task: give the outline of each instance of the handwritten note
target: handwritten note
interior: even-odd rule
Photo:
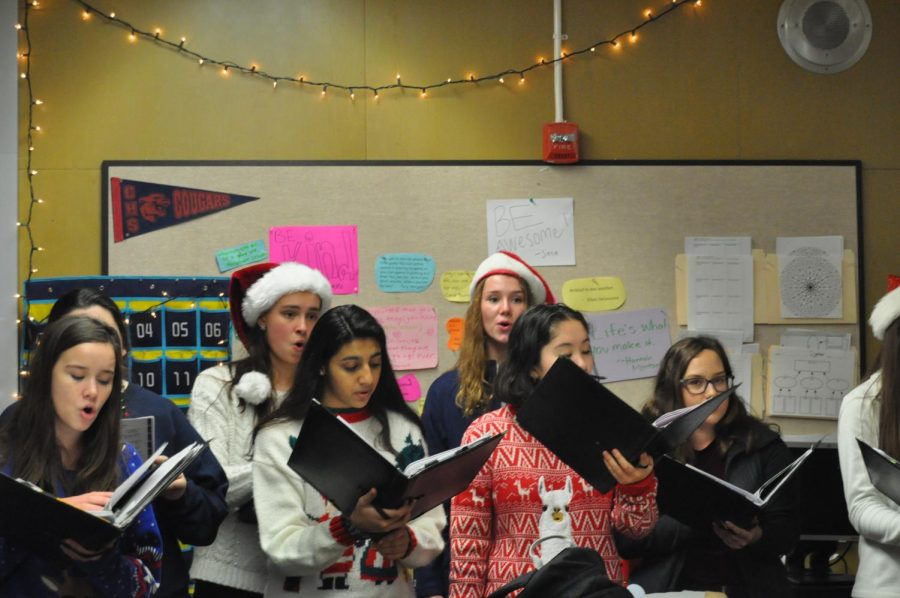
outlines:
[[[531,198],[510,200],[487,200],[488,254],[503,250],[513,251],[530,264],[536,266],[565,265],[575,265],[575,249],[573,207],[573,198],[536,199]]]
[[[420,399],[422,395],[420,383],[415,375],[411,374],[406,374],[396,378],[403,397],[406,402],[414,402]]]
[[[474,275],[474,271],[454,270],[446,271],[441,275],[440,282],[441,290],[443,297],[447,300],[452,302],[467,303],[470,301],[469,288]]]
[[[425,254],[419,253],[395,253],[380,255],[376,260],[375,269],[376,284],[382,292],[422,292],[430,286],[434,278],[436,267],[433,258]]]
[[[269,228],[269,259],[274,262],[295,261],[317,269],[323,273],[331,284],[335,294],[341,295],[358,293],[359,270],[357,226],[286,226]]]
[[[586,312],[616,310],[624,304],[626,297],[625,289],[620,278],[616,277],[593,277],[587,278],[571,279],[565,282],[562,290],[564,303],[573,309]]]
[[[591,327],[590,339],[597,373],[606,378],[605,382],[610,382],[651,377],[655,376],[660,363],[671,342],[668,319],[664,310],[660,308],[626,312],[616,312],[605,314],[589,314],[585,316]]]
[[[221,250],[215,254],[215,258],[220,272],[224,272],[231,269],[257,262],[266,260],[268,257],[267,249],[263,240],[258,240],[252,242]]]
[[[459,350],[463,339],[464,329],[464,319],[460,317],[455,317],[447,320],[445,324],[445,328],[449,335],[447,346],[450,350],[455,352]]]
[[[368,308],[370,312],[385,329],[390,359],[395,370],[410,370],[436,367],[438,362],[437,335],[437,313],[431,305],[397,305],[392,306]]]

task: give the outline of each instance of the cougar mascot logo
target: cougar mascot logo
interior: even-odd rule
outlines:
[[[145,221],[152,222],[156,222],[157,218],[162,218],[166,216],[168,207],[171,205],[171,201],[168,197],[161,193],[153,193],[139,198],[139,208],[141,216]]]

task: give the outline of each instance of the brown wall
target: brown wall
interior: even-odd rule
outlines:
[[[44,0],[29,14],[33,91],[45,104],[36,107],[35,122],[43,127],[34,143],[35,190],[46,202],[36,208],[33,229],[36,242],[47,250],[36,255],[37,276],[96,274],[100,269],[100,163],[104,160],[252,160],[539,159],[541,125],[554,119],[551,69],[532,71],[523,84],[491,82],[433,90],[423,101],[417,92],[382,92],[377,102],[362,92],[353,100],[334,88],[323,99],[316,89],[284,84],[273,90],[270,82],[234,73],[229,76],[146,40],[128,43],[128,31],[95,17],[82,22],[79,4],[71,0]],[[868,0],[875,31],[868,52],[856,66],[842,73],[821,76],[799,68],[783,52],[776,33],[779,0],[705,0],[700,8],[687,7],[641,30],[638,41],[615,52],[603,47],[564,66],[566,118],[581,125],[584,159],[859,159],[863,165],[865,302],[870,308],[883,292],[887,273],[900,271],[900,197],[900,76],[900,1]],[[399,72],[406,83],[426,83],[523,67],[552,52],[551,0],[327,0],[213,0],[97,1],[141,30],[161,27],[165,39],[188,38],[187,46],[209,57],[247,65],[254,62],[269,73],[349,84],[386,84]],[[564,0],[563,17],[568,49],[583,47],[641,23],[643,8],[665,8],[663,0]],[[25,176],[21,176],[21,206],[28,206]],[[22,85],[23,141],[28,112]],[[25,240],[19,250],[26,257],[29,246]],[[869,336],[869,355],[877,349]]]

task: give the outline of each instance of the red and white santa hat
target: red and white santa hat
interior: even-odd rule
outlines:
[[[258,319],[274,305],[283,296],[297,292],[310,292],[321,298],[321,312],[329,309],[333,297],[331,285],[322,273],[306,265],[294,262],[285,262],[280,264],[270,263],[260,263],[235,271],[232,275],[229,288],[230,311],[235,331],[245,346],[249,345],[248,331],[257,324]]]
[[[876,339],[883,340],[885,332],[890,325],[900,316],[900,276],[890,275],[888,281],[888,293],[879,300],[872,312],[869,321]]]
[[[525,282],[535,303],[535,304],[546,303],[550,304],[555,303],[555,298],[548,284],[539,273],[516,254],[508,251],[500,251],[489,256],[478,266],[470,286],[470,299],[474,296],[475,288],[480,281],[492,275],[502,274],[516,277]]]

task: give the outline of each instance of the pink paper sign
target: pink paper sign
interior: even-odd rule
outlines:
[[[422,396],[420,383],[414,374],[406,374],[397,378],[398,384],[404,399],[407,402],[414,402],[419,400]]]
[[[397,305],[392,306],[369,308],[370,312],[385,329],[390,360],[395,370],[408,370],[432,368],[438,365],[437,330],[438,319],[435,309],[429,305]]]
[[[331,283],[334,293],[338,295],[354,294],[358,293],[359,273],[357,226],[285,226],[269,228],[269,259],[276,263],[291,261],[305,264],[322,272]]]

